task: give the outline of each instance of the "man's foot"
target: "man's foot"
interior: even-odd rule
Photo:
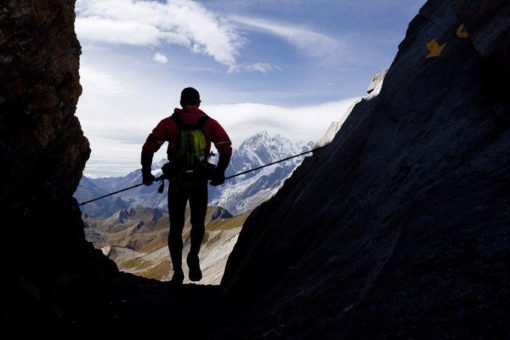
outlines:
[[[200,268],[199,259],[198,255],[190,253],[187,258],[187,262],[189,269],[189,277],[190,281],[200,281],[202,277],[202,273]]]
[[[171,283],[175,285],[181,285],[183,284],[184,276],[182,269],[178,268],[180,269],[174,269],[174,273],[171,280]]]

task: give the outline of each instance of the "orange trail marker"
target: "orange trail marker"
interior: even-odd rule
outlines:
[[[469,33],[466,29],[464,24],[461,24],[457,29],[457,36],[460,38],[464,39],[469,38],[470,34]]]
[[[438,43],[438,41],[434,38],[426,44],[429,54],[425,57],[428,58],[439,57],[442,53],[447,44],[446,42],[442,44],[442,45]]]

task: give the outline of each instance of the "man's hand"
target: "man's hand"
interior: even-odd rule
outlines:
[[[148,172],[143,172],[143,184],[147,186],[148,186],[152,185],[155,179],[155,178],[150,171],[146,171]]]
[[[210,184],[214,186],[218,186],[224,183],[225,179],[225,177],[224,170],[223,170],[216,168],[212,175],[211,174],[211,179]]]

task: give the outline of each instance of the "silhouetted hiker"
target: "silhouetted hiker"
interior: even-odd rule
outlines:
[[[202,277],[198,256],[205,230],[205,218],[207,210],[208,194],[207,180],[211,179],[211,185],[221,185],[225,179],[225,171],[231,158],[232,150],[230,138],[220,124],[215,120],[207,116],[199,107],[201,102],[199,92],[195,89],[190,87],[182,90],[180,101],[182,109],[175,108],[173,115],[162,120],[148,137],[142,149],[141,161],[142,165],[143,181],[144,185],[151,185],[155,179],[151,172],[152,159],[154,154],[165,141],[169,142],[167,151],[169,162],[163,168],[164,173],[170,180],[168,203],[170,219],[170,230],[168,243],[174,271],[172,282],[182,284],[184,277],[182,269],[182,250],[183,246],[182,233],[185,221],[185,210],[188,200],[190,205],[192,230],[190,234],[191,242],[190,252],[187,258],[187,262],[189,269],[189,280],[198,282]],[[219,152],[219,160],[216,167],[206,162],[210,153],[211,141]]]

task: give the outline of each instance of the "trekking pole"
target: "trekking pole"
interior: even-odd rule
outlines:
[[[235,174],[224,178],[226,180],[246,174],[252,172],[259,170],[266,167],[276,164],[311,153],[324,148],[330,144],[327,144],[298,154],[287,157],[283,159],[279,160],[257,167],[244,171]],[[145,184],[141,183],[110,193],[84,202],[79,203],[79,207],[80,206],[114,195],[143,185]],[[156,178],[155,178],[154,182],[161,181],[161,183],[158,189],[158,192],[161,193],[164,191],[164,183],[165,177],[162,175]]]
[[[116,194],[133,189],[140,186],[144,185],[145,184],[141,183],[113,192],[84,202],[79,203],[79,207],[80,206],[99,200]],[[160,176],[155,178],[154,182],[161,181],[164,183],[164,176],[162,175]],[[158,193],[161,189],[161,184],[158,190]]]
[[[326,147],[330,144],[319,147],[315,148],[311,150],[307,151],[279,160],[254,168],[226,177],[225,176],[225,180],[240,176],[245,174],[259,170],[266,167],[286,161],[295,158],[308,154]]]

